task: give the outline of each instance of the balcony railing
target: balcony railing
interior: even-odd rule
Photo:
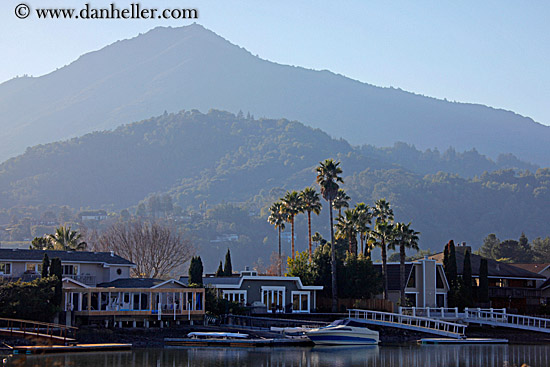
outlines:
[[[77,281],[86,285],[90,285],[94,286],[97,284],[96,280],[96,276],[87,274],[83,274],[85,275],[63,275],[64,278],[69,278]]]
[[[541,291],[537,289],[517,288],[513,288],[489,287],[489,297],[492,298],[541,298]]]

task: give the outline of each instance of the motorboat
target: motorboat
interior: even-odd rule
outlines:
[[[343,319],[341,320],[337,320],[327,326],[307,331],[306,336],[316,344],[329,345],[375,345],[379,343],[379,332],[368,329],[365,324],[351,319]]]

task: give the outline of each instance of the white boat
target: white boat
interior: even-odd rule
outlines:
[[[226,332],[191,332],[187,334],[188,339],[189,338],[206,338],[225,339],[229,338],[242,339],[248,338],[250,336],[247,334],[236,333]]]
[[[308,338],[316,344],[329,345],[375,345],[379,343],[379,333],[365,327],[363,323],[348,319],[341,320],[338,320],[325,327],[310,330],[306,334]]]

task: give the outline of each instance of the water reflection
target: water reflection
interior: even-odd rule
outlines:
[[[230,367],[234,366],[251,367],[336,367],[342,366],[387,367],[471,367],[505,367],[520,366],[524,363],[532,367],[545,367],[550,365],[549,358],[550,346],[542,345],[446,345],[435,345],[421,346],[412,345],[399,347],[352,347],[276,348],[200,348],[146,349],[123,352],[67,354],[61,355],[41,355],[15,356],[8,359],[7,366],[27,366],[142,367],[154,366],[159,367]]]

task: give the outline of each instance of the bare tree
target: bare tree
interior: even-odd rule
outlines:
[[[113,251],[117,254],[131,261],[138,266],[132,270],[132,275],[136,277],[164,278],[169,276],[170,272],[190,260],[194,253],[192,245],[174,230],[159,223],[153,223],[137,221],[131,222],[119,222],[111,226],[99,239],[97,249],[101,251]]]

